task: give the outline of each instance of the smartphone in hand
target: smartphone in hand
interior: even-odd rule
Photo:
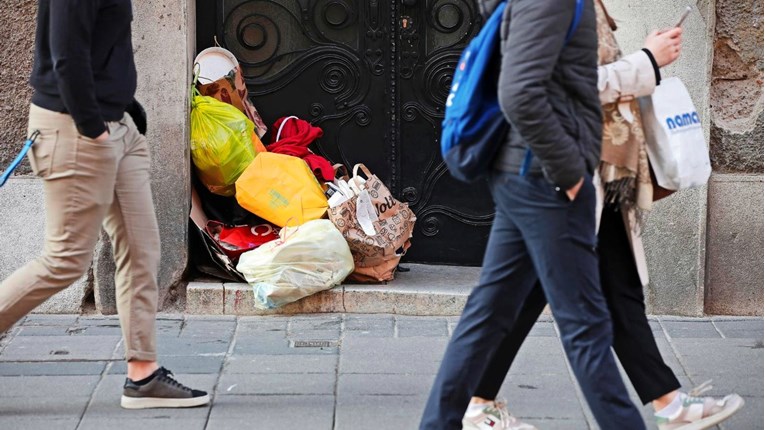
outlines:
[[[691,6],[687,6],[684,10],[677,22],[678,23],[674,26],[677,27],[681,27],[686,18],[687,18],[692,10]]]

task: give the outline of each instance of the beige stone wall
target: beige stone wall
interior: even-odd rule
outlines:
[[[763,1],[716,0],[716,18],[710,102],[712,115],[711,134],[711,152],[714,174],[711,181],[709,197],[706,272],[705,313],[716,314],[762,315],[763,311],[763,43]]]
[[[713,69],[710,101],[712,113],[711,146],[714,171],[722,173],[763,173],[763,1],[717,0]]]
[[[0,166],[7,166],[16,154],[25,137],[28,107],[31,96],[31,88],[27,83],[33,63],[33,44],[36,25],[36,18],[37,0],[6,0],[0,8],[0,82],[2,86],[0,93]],[[23,174],[30,172],[28,162],[25,161],[17,172]]]

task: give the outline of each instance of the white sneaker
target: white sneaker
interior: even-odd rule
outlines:
[[[679,396],[683,406],[671,417],[663,417],[655,415],[656,420],[659,430],[703,430],[714,426],[730,417],[744,406],[744,400],[738,394],[731,394],[722,398],[698,397],[703,393],[713,388],[708,381],[686,394],[681,392]]]
[[[506,402],[499,400],[489,404],[483,409],[475,415],[465,415],[463,418],[463,430],[538,430],[534,426],[523,422],[511,415],[507,409]]]

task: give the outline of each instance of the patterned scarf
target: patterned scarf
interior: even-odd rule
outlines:
[[[601,180],[604,184],[606,205],[618,205],[628,210],[636,209],[639,221],[643,214],[652,208],[653,190],[640,109],[636,99],[603,105],[603,136],[600,169]],[[618,61],[622,54],[614,35],[616,24],[608,14],[601,0],[598,0],[596,9],[599,44],[599,64],[603,65]],[[632,121],[628,121],[623,114],[626,109],[631,113]]]

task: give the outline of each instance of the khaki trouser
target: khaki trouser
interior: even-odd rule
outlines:
[[[157,275],[160,252],[160,240],[150,186],[150,155],[146,141],[127,114],[121,121],[107,123],[111,135],[106,143],[98,143],[79,134],[70,115],[50,111],[31,105],[29,120],[29,133],[38,129],[41,134],[29,154],[33,171],[44,180],[46,215],[46,238],[42,255],[18,270],[0,284],[0,334],[54,294],[68,287],[88,270],[102,225],[111,239],[116,266],[116,295],[127,360],[156,360],[155,320],[158,296]]]

